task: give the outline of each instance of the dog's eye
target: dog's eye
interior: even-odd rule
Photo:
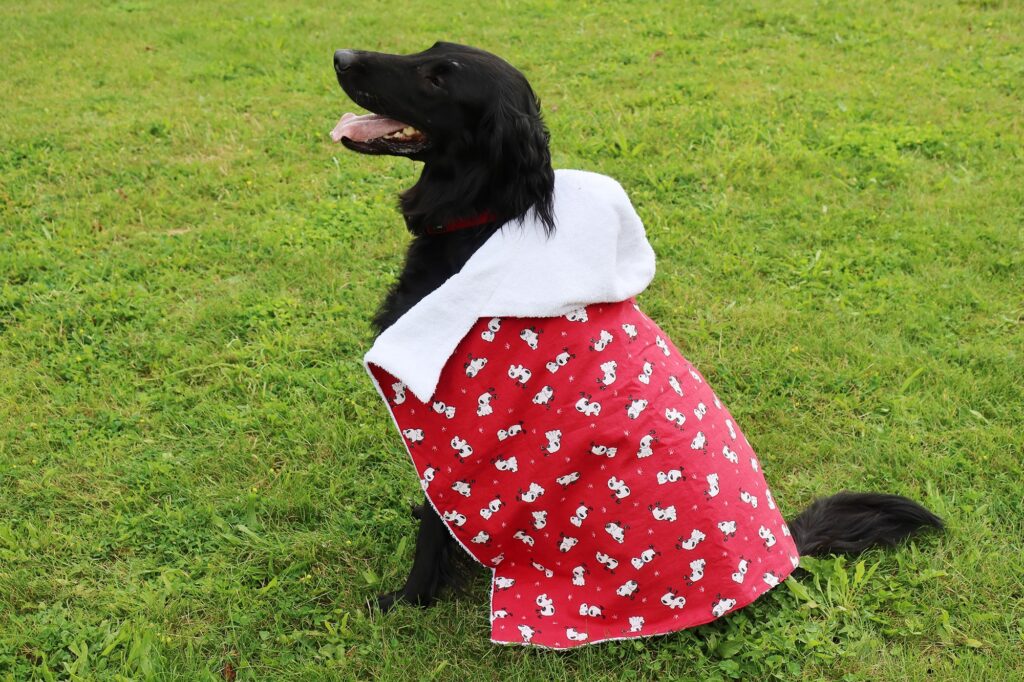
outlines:
[[[439,76],[435,74],[429,74],[424,77],[434,88],[439,88],[443,87],[443,79]]]

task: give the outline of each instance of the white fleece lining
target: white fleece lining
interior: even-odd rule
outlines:
[[[467,262],[461,270],[419,302],[379,336],[364,358],[365,365],[375,364],[406,384],[410,391],[425,404],[432,398],[445,364],[467,332],[481,317],[554,317],[589,304],[621,301],[642,293],[655,274],[655,258],[640,220],[621,185],[607,176],[576,170],[555,171],[554,207],[555,231],[550,238],[531,212],[521,226],[511,222],[493,235]]]

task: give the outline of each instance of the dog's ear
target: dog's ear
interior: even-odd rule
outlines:
[[[515,99],[507,94],[498,98],[482,127],[491,170],[499,176],[497,186],[501,188],[506,207],[516,215],[523,215],[532,208],[536,216],[549,232],[554,228],[552,201],[553,197],[554,175],[551,165],[549,146],[549,134],[541,116],[539,102],[527,85],[527,91]]]

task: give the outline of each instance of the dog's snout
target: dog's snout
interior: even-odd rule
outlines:
[[[355,62],[357,55],[356,51],[347,49],[336,50],[334,57],[334,65],[336,72],[340,74],[350,69]]]

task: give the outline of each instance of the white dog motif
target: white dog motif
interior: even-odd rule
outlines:
[[[748,569],[749,563],[746,559],[740,559],[738,566],[737,571],[732,574],[732,580],[737,583],[743,583]]]
[[[705,492],[706,497],[709,499],[716,497],[720,492],[719,481],[719,477],[717,473],[707,475],[706,480],[708,484],[708,488]]]
[[[764,542],[766,548],[772,548],[776,543],[776,538],[772,532],[766,527],[762,525],[758,530],[758,534]]]
[[[580,476],[580,472],[574,472],[561,476],[556,479],[556,482],[564,487],[567,487],[573,483],[579,480]]]
[[[640,632],[644,626],[645,620],[642,616],[629,616],[630,630],[631,633]]]
[[[659,485],[663,485],[669,483],[674,483],[678,481],[682,478],[682,472],[677,469],[672,469],[667,472],[658,471],[656,477]]]
[[[629,323],[625,323],[621,325],[623,330],[627,337],[631,340],[635,340],[638,336],[637,327],[633,324]]]
[[[519,496],[522,501],[532,503],[536,501],[539,497],[545,493],[545,489],[536,483],[535,482],[531,482],[528,490],[524,491],[520,490]]]
[[[609,555],[599,552],[598,551],[595,555],[596,560],[610,572],[614,572],[617,567],[619,562]]]
[[[546,431],[545,436],[548,442],[544,449],[549,454],[553,454],[559,451],[561,444],[561,439],[562,431],[555,429],[557,430]]]
[[[538,607],[537,612],[539,616],[552,616],[555,612],[553,601],[545,593],[539,594],[535,600]]]
[[[521,330],[520,337],[531,350],[537,350],[539,335],[533,327],[532,327]]]
[[[486,520],[488,520],[502,508],[503,504],[500,497],[496,497],[488,503],[488,505],[480,510],[480,516]]]
[[[697,559],[689,562],[689,564],[691,571],[687,581],[691,585],[701,580],[704,576],[704,571],[706,564],[706,559]]]
[[[501,318],[496,317],[490,319],[487,324],[487,329],[481,333],[481,338],[488,343],[493,341],[497,332],[499,331],[501,323]]]
[[[704,533],[697,529],[694,529],[688,539],[684,540],[681,539],[677,546],[679,549],[691,550],[695,549],[706,537]]]
[[[722,452],[723,456],[729,461],[734,464],[738,463],[739,459],[737,453],[731,449],[727,445],[723,445]]]
[[[553,360],[546,363],[547,370],[552,374],[557,372],[559,368],[564,367],[575,355],[570,353],[567,348],[562,352],[555,356]]]
[[[432,403],[432,408],[436,413],[444,415],[448,419],[454,419],[456,412],[456,408],[453,406],[447,406],[444,402],[436,401]]]
[[[517,472],[518,470],[517,458],[513,456],[503,460],[499,458],[494,460],[495,467],[500,471],[506,471]]]
[[[652,505],[648,507],[652,514],[653,518],[658,521],[668,521],[673,522],[677,519],[675,506],[673,505],[663,508],[657,505]]]
[[[643,365],[641,374],[637,378],[640,382],[646,385],[650,385],[650,380],[653,373],[653,365],[649,361],[645,361]]]
[[[478,402],[477,415],[481,417],[490,415],[494,412],[491,403],[495,397],[494,389],[490,389],[482,394],[478,397]]]
[[[631,491],[624,481],[620,480],[613,476],[608,480],[607,484],[609,489],[612,490],[614,496],[617,500],[621,500],[629,496]]]
[[[681,609],[685,607],[686,601],[684,597],[675,593],[673,590],[669,589],[661,598],[661,603],[666,606],[672,609]]]
[[[656,336],[655,341],[656,346],[661,350],[666,357],[670,356],[670,352],[668,347],[664,339],[660,336]]]
[[[463,439],[458,436],[454,436],[450,443],[451,448],[456,451],[458,456],[464,459],[472,455],[473,453],[473,449],[466,440]]]
[[[571,524],[578,528],[582,526],[583,521],[587,518],[589,512],[592,508],[582,503],[577,509],[574,515],[569,520]]]
[[[499,429],[497,433],[497,437],[499,441],[503,441],[509,438],[519,435],[523,432],[523,426],[521,421],[519,423],[511,425],[506,429]]]
[[[631,563],[636,570],[640,570],[645,565],[653,560],[659,554],[652,546],[639,555],[631,559]]]
[[[585,308],[581,307],[571,311],[565,315],[566,319],[571,322],[588,322],[588,316]]]
[[[475,358],[470,354],[469,361],[464,364],[466,376],[470,378],[475,378],[488,362],[487,358]]]
[[[572,582],[574,586],[585,586],[585,576],[590,572],[582,565],[581,565],[574,568],[572,572],[573,575]]]
[[[740,490],[740,498],[743,503],[749,504],[752,508],[757,509],[758,505],[758,498],[746,491]]]
[[[424,432],[420,429],[404,429],[402,432],[403,436],[412,444],[416,444],[424,440]]]
[[[604,456],[610,458],[614,458],[617,452],[617,448],[594,444],[592,443],[590,451],[593,454],[599,456]]]
[[[616,590],[616,594],[622,597],[634,598],[634,594],[638,588],[638,583],[634,580],[629,580]]]
[[[665,413],[665,418],[677,428],[682,428],[685,422],[685,415],[675,408],[666,408]]]
[[[406,385],[400,381],[393,384],[391,387],[394,393],[394,397],[392,403],[397,406],[403,404],[406,399]]]
[[[692,450],[704,450],[707,443],[707,439],[704,433],[699,431],[691,442],[690,446]]]
[[[650,433],[645,435],[641,438],[637,453],[637,457],[641,459],[651,456],[653,452],[652,444],[657,441],[653,431]]]
[[[605,387],[612,385],[616,379],[617,362],[613,360],[601,364],[600,368],[603,373],[603,378],[598,379],[598,383]]]
[[[618,543],[622,544],[624,542],[625,536],[624,538],[625,529],[615,522],[608,522],[605,527],[606,532]]]
[[[457,526],[460,527],[465,524],[467,519],[463,514],[453,511],[448,511],[443,513],[444,520]]]
[[[535,541],[533,537],[527,534],[522,530],[518,530],[512,537],[519,540],[529,547],[534,547]]]
[[[575,409],[586,416],[598,416],[601,410],[601,406],[598,402],[590,400],[591,396],[589,394],[581,393],[581,398],[575,403]]]
[[[433,481],[436,474],[436,470],[433,466],[429,466],[423,471],[423,476],[421,480],[421,485],[424,490],[427,490],[431,482]]]
[[[524,386],[528,382],[532,375],[530,370],[521,365],[510,365],[507,373],[509,378],[517,382],[520,386]]]
[[[717,618],[722,616],[736,604],[736,599],[720,599],[712,606],[712,615]]]
[[[670,375],[668,381],[672,389],[680,396],[684,396],[684,393],[678,380],[674,375]]]
[[[640,415],[647,407],[650,404],[648,400],[640,398],[631,400],[626,409],[628,418],[633,419],[637,419]]]
[[[539,530],[543,529],[546,525],[548,511],[532,511],[533,521],[533,525],[535,529]]]
[[[564,553],[569,551],[578,543],[578,539],[561,534],[561,539],[559,545],[559,551]]]
[[[724,535],[726,539],[733,537],[737,531],[736,521],[722,521],[717,524],[717,526]]]
[[[609,344],[613,341],[613,337],[611,333],[606,330],[601,330],[597,339],[591,339],[591,344],[590,348],[595,351],[600,352],[606,349]]]
[[[588,640],[588,634],[579,632],[573,628],[570,627],[566,629],[566,637],[571,641],[575,641],[580,642]]]
[[[554,390],[550,385],[544,385],[541,389],[532,399],[532,403],[539,405],[548,405],[553,398]]]

